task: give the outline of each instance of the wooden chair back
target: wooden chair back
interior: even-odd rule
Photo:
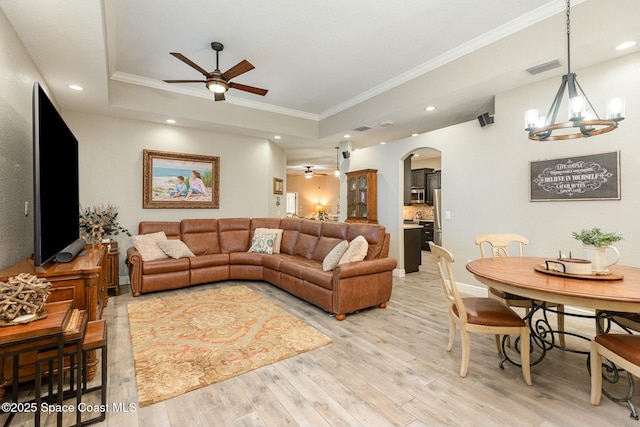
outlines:
[[[467,313],[456,284],[451,265],[455,260],[450,251],[431,242],[429,242],[431,252],[434,257],[436,262],[438,275],[446,298],[449,303],[449,309],[454,311],[454,306],[456,309],[455,316],[459,318],[463,323],[467,323]]]
[[[485,246],[491,250],[491,256],[496,257],[506,257],[510,256],[509,253],[508,248],[510,244],[516,243],[519,250],[519,255],[520,257],[524,256],[524,245],[530,243],[526,237],[516,234],[481,234],[476,237],[475,243],[480,247],[481,257],[486,258]]]

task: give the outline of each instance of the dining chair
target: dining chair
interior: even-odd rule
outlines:
[[[509,245],[513,246],[517,246],[520,257],[524,256],[524,245],[528,245],[529,241],[526,237],[516,234],[481,234],[476,237],[475,242],[479,247],[482,258],[487,258],[487,252],[485,248],[490,249],[491,256],[496,257],[509,257]],[[489,297],[493,298],[508,306],[524,308],[527,316],[532,307],[531,302],[529,299],[493,288],[489,288]],[[561,347],[565,347],[564,324],[564,304],[546,303],[546,307],[551,307],[557,309],[557,329],[561,332],[559,335],[559,343]],[[499,352],[501,352],[500,340],[497,336],[496,343]]]
[[[590,364],[591,370],[591,394],[590,401],[592,405],[596,406],[600,403],[602,392],[602,358],[604,357],[617,366],[640,378],[640,335],[624,334],[602,334],[595,337],[591,342]],[[634,406],[631,401],[632,391],[626,398],[626,402],[629,406],[631,410],[631,417],[637,420],[638,416]]]
[[[528,385],[532,385],[530,370],[530,341],[529,328],[525,321],[513,310],[495,299],[484,297],[461,297],[456,284],[451,266],[454,261],[454,257],[448,250],[429,241],[432,254],[435,258],[439,278],[446,298],[449,304],[448,313],[450,330],[447,351],[452,351],[457,326],[461,329],[462,358],[460,372],[460,377],[465,377],[468,369],[470,353],[470,333],[501,335],[519,335],[522,373],[525,381]]]

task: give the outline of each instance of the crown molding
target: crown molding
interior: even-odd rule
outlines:
[[[355,106],[385,92],[462,57],[552,16],[564,11],[566,7],[565,1],[555,0],[488,32],[420,65],[356,96],[324,111],[319,114],[319,119],[322,120]],[[588,0],[574,0],[572,7]]]
[[[137,75],[117,71],[111,75],[111,80],[137,85],[161,90],[211,100],[212,96],[203,90],[179,85],[173,85],[157,80]],[[231,104],[247,108],[249,108],[310,120],[319,121],[318,115],[302,111],[286,108],[264,103],[231,97],[230,98],[227,93],[225,102]]]

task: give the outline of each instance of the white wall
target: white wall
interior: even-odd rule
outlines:
[[[28,201],[30,208],[33,202],[32,123],[32,99],[33,85],[36,80],[44,83],[38,70],[2,11],[0,11],[0,184],[1,203],[0,208],[0,270],[5,268],[31,255],[33,251],[33,216],[24,214],[24,203]]]
[[[378,219],[392,234],[391,255],[398,259],[399,268],[403,268],[403,256],[400,237],[402,226],[402,158],[417,148],[431,147],[442,151],[443,211],[451,211],[451,219],[443,222],[443,244],[453,252],[457,260],[455,271],[457,281],[477,283],[464,267],[467,261],[479,257],[479,251],[473,242],[477,233],[512,232],[527,235],[531,241],[525,252],[533,256],[554,257],[560,249],[581,253],[580,244],[571,238],[570,232],[595,226],[622,233],[626,239],[616,245],[622,253],[621,264],[640,266],[640,226],[637,219],[640,211],[640,193],[637,187],[640,177],[640,85],[637,78],[640,73],[640,54],[634,54],[578,71],[578,79],[598,111],[604,116],[608,99],[617,96],[625,96],[627,104],[626,118],[617,131],[591,138],[557,142],[535,142],[528,139],[523,127],[524,110],[535,107],[547,111],[560,83],[559,77],[497,95],[494,124],[481,129],[476,120],[392,143],[352,152],[349,170],[378,168]],[[618,201],[586,201],[530,202],[528,191],[528,161],[614,151],[621,151],[621,177],[622,199]]]
[[[284,178],[286,158],[282,149],[269,141],[259,139],[147,122],[82,113],[73,111],[64,111],[63,117],[79,142],[80,203],[84,206],[112,203],[119,206],[119,223],[137,235],[138,222],[156,220],[177,221],[186,218],[261,217],[284,215],[284,205],[275,206],[275,199],[272,193],[272,176]],[[220,156],[220,209],[142,209],[143,149]],[[121,259],[130,242],[125,241],[121,243]],[[121,274],[125,273],[121,260]]]

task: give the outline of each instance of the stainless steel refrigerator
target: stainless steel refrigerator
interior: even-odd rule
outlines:
[[[441,198],[441,189],[434,189],[433,192],[434,219],[434,244],[441,246],[442,244],[442,221]]]

